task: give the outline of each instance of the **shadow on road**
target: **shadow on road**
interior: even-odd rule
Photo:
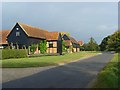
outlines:
[[[83,60],[71,63],[61,66],[56,67],[51,69],[46,70],[33,75],[22,78],[15,80],[10,81],[5,83],[3,83],[3,88],[83,88],[87,87],[88,84],[94,79],[95,79],[98,73],[105,65],[107,63],[112,59],[113,55],[108,53],[105,53],[103,54]],[[22,71],[21,72],[22,74]]]

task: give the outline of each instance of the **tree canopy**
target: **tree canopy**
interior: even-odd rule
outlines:
[[[85,51],[98,51],[99,50],[99,46],[96,42],[93,37],[91,37],[88,43],[83,45],[83,47]]]
[[[108,41],[110,38],[110,36],[108,36],[104,38],[99,46],[100,46],[100,50],[102,51],[105,51],[107,49]]]
[[[103,51],[118,51],[116,52],[120,51],[120,30],[117,31],[113,34],[108,36],[103,39],[100,45],[100,50]]]

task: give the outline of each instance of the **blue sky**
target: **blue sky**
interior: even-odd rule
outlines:
[[[5,30],[9,30],[14,26],[16,22],[21,22],[29,25],[46,29],[49,31],[58,31],[69,32],[71,36],[72,36],[77,40],[83,40],[84,42],[88,42],[89,38],[92,37],[98,42],[96,43],[100,43],[103,38],[108,35],[114,33],[114,31],[116,31],[118,27],[118,3],[116,2],[106,2],[101,3],[89,2],[65,2],[47,2],[45,3],[41,2],[29,3],[31,2],[11,3],[13,2],[5,3],[5,1],[2,5],[2,29]]]

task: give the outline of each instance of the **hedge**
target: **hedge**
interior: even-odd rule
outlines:
[[[23,58],[27,57],[27,50],[23,49],[3,49],[2,52],[2,59],[6,59],[15,58]]]

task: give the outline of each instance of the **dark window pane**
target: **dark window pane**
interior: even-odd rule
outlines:
[[[49,46],[49,48],[52,48],[53,47],[53,43],[50,43]]]

